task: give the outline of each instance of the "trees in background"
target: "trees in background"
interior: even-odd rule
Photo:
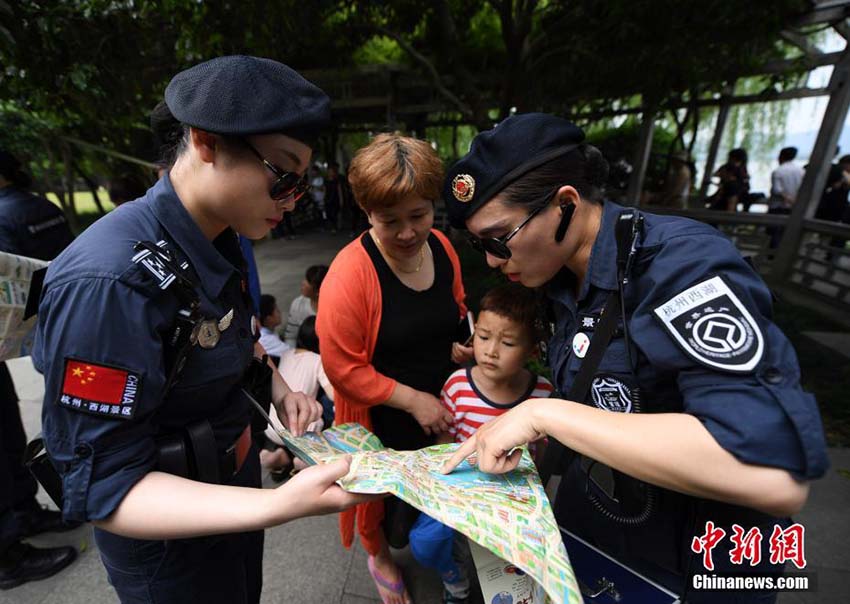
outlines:
[[[351,70],[364,63],[391,63],[425,81],[443,106],[430,122],[486,128],[514,111],[543,110],[571,116],[586,123],[620,105],[639,104],[661,111],[678,106],[670,121],[685,147],[685,131],[698,129],[701,114],[696,102],[723,89],[766,63],[789,56],[789,49],[778,33],[809,5],[803,0],[776,0],[741,3],[722,0],[616,0],[594,1],[494,0],[347,0],[204,2],[193,0],[0,0],[0,120],[5,144],[29,159],[38,182],[58,193],[73,220],[72,190],[77,182],[96,189],[98,179],[139,167],[71,141],[80,140],[110,151],[152,160],[156,153],[149,133],[148,116],[174,72],[214,55],[245,53],[279,59],[300,70],[325,69]],[[454,130],[450,155],[464,152]],[[779,76],[764,86],[783,86]]]

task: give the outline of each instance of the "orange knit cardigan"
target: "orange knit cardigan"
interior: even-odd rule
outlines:
[[[334,388],[335,424],[356,422],[372,430],[369,407],[384,403],[392,394],[396,385],[395,380],[379,373],[371,364],[381,322],[382,296],[377,270],[362,243],[358,237],[339,252],[332,263],[322,284],[316,326],[319,337],[322,364]],[[365,549],[371,555],[376,554],[380,542],[376,534],[383,518],[383,501],[377,501],[357,506],[340,514],[340,530],[343,545],[347,548],[353,543],[355,520]],[[454,272],[452,290],[460,310],[460,318],[467,313],[459,259],[456,252],[446,236],[438,230],[431,230],[448,254]]]

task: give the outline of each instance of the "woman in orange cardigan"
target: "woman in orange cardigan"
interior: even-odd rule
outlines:
[[[323,283],[317,321],[323,366],[335,390],[336,423],[357,422],[374,432],[386,447],[411,451],[434,443],[433,435],[447,430],[452,417],[438,401],[439,389],[458,363],[471,359],[473,351],[454,342],[460,319],[465,316],[464,293],[458,256],[446,236],[433,228],[435,200],[439,198],[443,175],[442,163],[427,142],[394,134],[381,134],[356,154],[349,171],[349,180],[355,199],[368,216],[371,228],[338,253]],[[349,548],[353,541],[355,521],[365,550],[369,555],[369,569],[385,604],[403,604],[411,601],[392,556],[382,526],[386,502],[374,501],[341,514],[342,543]],[[387,502],[387,506],[400,505],[398,501]]]

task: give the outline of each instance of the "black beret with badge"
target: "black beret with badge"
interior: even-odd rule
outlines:
[[[444,187],[443,196],[451,224],[454,228],[465,229],[465,221],[484,204],[519,177],[553,159],[569,152],[584,141],[585,135],[582,129],[565,119],[542,113],[529,113],[510,116],[491,130],[479,133],[473,140],[469,153],[452,165],[448,171]]]
[[[216,58],[196,65],[177,74],[168,85],[165,92],[165,102],[176,119],[182,123],[214,133],[229,135],[242,135],[272,133],[284,134],[313,147],[319,134],[330,122],[330,99],[323,91],[289,67],[274,60],[241,55]]]

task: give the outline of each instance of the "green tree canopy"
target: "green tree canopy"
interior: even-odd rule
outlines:
[[[80,148],[66,149],[68,136],[132,156],[155,159],[147,119],[172,74],[201,60],[225,54],[253,54],[281,60],[299,70],[333,69],[349,77],[338,85],[356,88],[363,63],[388,63],[427,90],[439,103],[438,115],[413,116],[428,123],[453,122],[484,129],[513,111],[543,110],[567,115],[635,100],[659,107],[718,92],[741,76],[757,72],[766,62],[788,56],[788,46],[780,41],[780,32],[809,6],[805,0],[764,0],[743,3],[714,0],[351,0],[200,2],[195,0],[0,0],[0,124],[4,125],[4,144],[37,161],[58,182],[59,163],[75,162],[74,169],[65,166],[66,177],[83,168],[107,174],[119,169],[115,159]],[[386,95],[398,94],[398,88],[387,88]]]

